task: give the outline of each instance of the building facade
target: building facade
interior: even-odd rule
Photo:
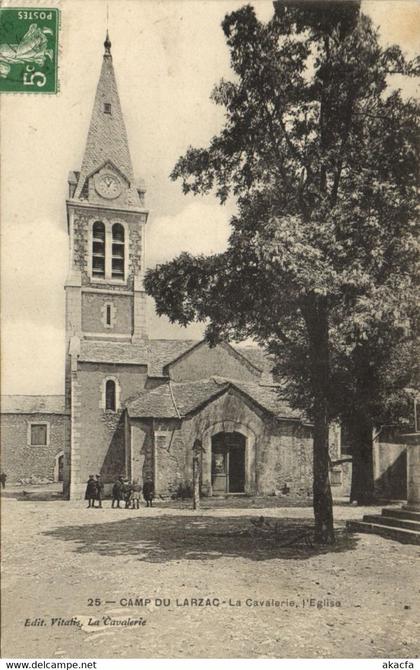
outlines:
[[[69,273],[65,284],[66,312],[65,410],[71,418],[64,451],[64,493],[71,499],[82,498],[89,474],[101,474],[107,491],[119,475],[142,482],[147,478],[152,478],[157,495],[167,496],[192,483],[193,446],[199,444],[200,483],[202,495],[290,493],[294,495],[312,496],[312,442],[311,427],[304,418],[282,401],[268,361],[258,349],[234,347],[227,343],[211,348],[204,342],[181,340],[157,340],[149,337],[146,321],[146,298],[143,282],[145,267],[145,232],[149,214],[145,204],[145,184],[135,179],[113,65],[108,35],[82,163],[80,170],[70,172],[68,183],[67,215],[69,242]],[[345,495],[349,490],[351,466],[341,458],[340,431],[335,426],[331,430],[331,483],[336,494]]]
[[[211,349],[204,341],[152,339],[149,335],[146,320],[146,298],[143,282],[145,267],[145,232],[149,214],[146,207],[144,182],[135,179],[113,65],[110,41],[107,37],[81,169],[70,172],[68,182],[67,217],[69,248],[69,270],[65,285],[66,301],[65,396],[3,396],[2,401],[2,468],[10,481],[37,478],[62,482],[66,498],[82,499],[89,474],[101,474],[107,493],[119,475],[141,482],[152,478],[157,495],[170,496],[191,485],[194,454],[199,457],[201,494],[206,495],[289,495],[307,498],[312,495],[312,426],[280,398],[279,387],[271,372],[272,364],[258,348],[232,346],[226,342]],[[399,437],[380,432],[374,444],[374,463],[377,492],[386,497],[406,498],[406,445]],[[349,495],[351,476],[351,455],[337,425],[330,428],[331,482],[334,496]]]
[[[63,396],[1,396],[1,463],[2,471],[6,473],[8,483],[43,480],[59,482],[64,480],[64,453],[66,438],[70,431],[70,419],[65,410]]]
[[[206,343],[181,340],[155,340],[148,337],[143,276],[145,269],[144,242],[148,213],[143,182],[135,180],[113,66],[110,42],[107,38],[81,169],[69,174],[67,209],[69,244],[69,273],[66,282],[66,408],[71,418],[71,429],[66,443],[64,472],[65,492],[70,498],[81,498],[89,474],[101,474],[107,488],[120,475],[142,480],[152,476],[157,493],[168,495],[191,480],[192,447],[196,439],[202,443],[201,491],[206,494],[272,492],[280,486],[289,485],[306,492],[311,482],[311,444],[310,427],[281,401],[264,359],[258,350],[243,350],[224,344],[211,349]]]

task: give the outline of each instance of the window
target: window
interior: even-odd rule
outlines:
[[[111,114],[111,104],[109,103],[104,103],[104,113],[109,114]]]
[[[100,387],[100,392],[99,407],[104,411],[117,412],[120,408],[120,404],[121,390],[119,381],[117,376],[108,376],[102,379]]]
[[[117,223],[112,226],[112,278],[117,278],[122,279],[124,278],[125,234],[124,228],[121,224]]]
[[[109,302],[105,302],[101,308],[101,321],[103,325],[106,329],[111,329],[114,327],[116,316],[116,309],[113,303]]]
[[[37,424],[33,423],[35,424],[30,424],[30,446],[46,446],[48,443],[48,423],[43,423]]]
[[[98,278],[105,278],[105,227],[102,222],[96,221],[93,226],[92,243],[92,276]]]
[[[127,280],[128,266],[128,250],[129,234],[123,222],[99,221],[92,221],[90,232],[90,236],[91,254],[89,260],[89,273],[92,280],[100,282],[123,283]],[[104,311],[103,319],[106,323],[106,314]],[[111,312],[111,323],[114,318]]]
[[[116,411],[116,385],[114,380],[106,380],[105,397],[105,410]]]

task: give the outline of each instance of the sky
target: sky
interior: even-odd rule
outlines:
[[[0,112],[1,134],[1,378],[3,394],[62,394],[64,385],[64,283],[68,267],[68,244],[65,208],[68,171],[80,169],[101,62],[109,7],[109,27],[114,65],[135,174],[147,182],[146,202],[150,212],[146,235],[146,255],[148,268],[172,258],[182,251],[205,254],[225,250],[229,233],[229,220],[234,210],[233,201],[222,207],[212,195],[200,198],[183,195],[180,183],[170,181],[169,175],[177,160],[189,146],[205,146],[223,125],[223,111],[208,99],[213,87],[221,77],[230,78],[229,55],[220,25],[226,13],[242,6],[245,2],[217,0],[96,0],[64,0],[60,2],[42,2],[42,7],[52,6],[61,8],[59,69],[60,92],[56,95],[2,95]],[[368,0],[362,7],[380,27],[383,44],[398,43],[410,57],[420,49],[420,4],[414,0]],[[148,301],[148,328],[150,337],[200,338],[203,327],[194,324],[187,329],[176,327],[154,313],[153,300]],[[272,14],[272,1],[256,0],[253,4],[260,20],[268,20]],[[3,7],[22,5],[5,1]]]

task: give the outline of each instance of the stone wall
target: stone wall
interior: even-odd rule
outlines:
[[[96,219],[109,224],[122,220],[127,224],[128,234],[128,274],[127,281],[121,284],[101,281],[100,286],[104,288],[110,288],[116,292],[134,288],[134,277],[139,275],[144,269],[142,265],[144,225],[146,221],[146,215],[127,212],[119,216],[111,214],[107,216],[99,207],[98,210],[93,209],[87,214],[76,211],[74,218],[74,254],[73,259],[74,267],[81,271],[82,281],[83,286],[91,285],[91,280],[89,276],[89,262],[92,251],[90,247],[90,229]]]
[[[309,429],[297,423],[284,421],[273,422],[269,431],[268,439],[262,442],[258,451],[257,472],[257,491],[267,495],[280,491],[285,487],[290,490],[290,495],[306,498],[312,495],[312,437]]]
[[[407,499],[407,447],[404,436],[391,429],[384,428],[379,431],[375,431],[377,435],[373,442],[373,462],[375,495],[381,498],[403,500]],[[334,497],[346,497],[351,495],[352,466],[351,455],[342,456],[339,450],[334,449],[330,457],[341,459],[347,458],[347,462],[343,462],[333,467],[331,475],[332,490]]]
[[[407,445],[399,440],[397,435],[384,436],[374,442],[374,462],[375,494],[381,497],[403,500],[407,499]]]
[[[256,408],[255,405],[231,388],[227,393],[215,399],[198,412],[182,420],[154,420],[154,441],[151,432],[151,424],[141,420],[131,419],[132,431],[132,458],[138,458],[137,454],[144,454],[143,476],[153,460],[155,464],[155,486],[157,494],[166,496],[175,494],[180,484],[190,484],[192,480],[192,447],[196,439],[201,440],[203,448],[202,457],[202,493],[209,492],[209,474],[211,470],[211,436],[220,432],[240,432],[245,435],[247,443],[249,471],[246,484],[248,493],[270,495],[280,493],[286,483],[291,494],[305,497],[311,492],[312,480],[312,439],[310,429],[295,421],[278,421]]]
[[[32,476],[53,480],[57,454],[64,450],[65,438],[66,433],[69,429],[69,417],[65,415],[51,414],[1,414],[1,427],[2,469],[7,475],[7,483],[15,482],[20,479],[26,479]],[[45,446],[37,446],[28,444],[28,427],[29,423],[49,423],[49,444]]]
[[[115,333],[131,335],[133,330],[133,297],[126,295],[103,294],[82,292],[82,330],[85,332],[98,333],[110,335]],[[105,311],[107,303],[111,305],[112,326],[107,326]]]
[[[73,482],[74,495],[81,497],[89,474],[101,474],[108,493],[116,477],[127,474],[124,419],[122,404],[126,399],[136,394],[144,388],[146,377],[146,366],[79,363],[79,368],[77,373],[80,401],[80,420],[78,425],[74,425],[72,429],[78,431],[78,443],[73,451],[80,464],[80,471],[78,475],[78,482]],[[115,412],[104,409],[103,402],[104,380],[110,377],[115,379],[119,388],[119,396],[120,406]]]

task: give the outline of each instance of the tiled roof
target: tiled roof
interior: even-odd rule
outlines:
[[[154,339],[140,343],[88,340],[82,340],[79,361],[86,362],[148,365],[148,376],[157,377],[166,376],[164,372],[165,367],[199,344],[202,340]],[[259,347],[244,347],[232,345],[234,349],[255,367],[262,370],[262,382],[268,384],[272,384],[271,368],[273,364]]]
[[[172,418],[177,418],[178,414],[173,402],[169,383],[165,383],[154,389],[142,392],[126,404],[129,416],[135,417]]]
[[[223,393],[228,389],[229,385],[223,378],[220,382],[213,378],[193,382],[177,383],[171,383],[173,395],[180,415],[185,416],[215,397]]]
[[[262,372],[261,382],[268,385],[273,384],[273,377],[272,370],[274,366],[274,363],[271,357],[264,352],[259,346],[236,346],[235,344],[234,348],[256,367],[260,369]]]
[[[64,396],[60,395],[3,395],[0,399],[0,403],[1,413],[6,414],[32,414],[36,413],[55,414],[66,414],[64,404]]]
[[[146,341],[136,344],[129,342],[103,341],[91,340],[81,340],[79,361],[85,362],[128,364],[147,365],[148,361],[148,347]]]
[[[302,413],[292,409],[286,401],[281,398],[279,393],[280,389],[280,385],[266,385],[237,381],[231,383],[252,399],[264,409],[270,411],[274,416],[292,419],[298,419],[302,418]]]
[[[191,340],[145,340],[139,343],[93,340],[82,340],[81,344],[79,360],[83,362],[114,363],[127,364],[148,365],[148,375],[153,376],[163,376],[163,368],[168,364],[196,345],[199,341]]]
[[[261,370],[263,370],[267,367],[269,367],[269,363],[267,358],[262,349],[256,346],[249,346],[233,345],[236,350],[246,358],[247,358],[250,363]]]
[[[204,340],[165,340],[150,340],[149,345],[149,375],[154,376],[160,376],[164,375],[164,368],[195,347],[202,343]],[[232,349],[245,358],[253,367],[263,371],[266,370],[271,370],[271,364],[265,356],[261,349],[254,347],[242,347],[234,345],[225,345],[227,347],[232,346]]]
[[[277,386],[264,386],[254,383],[242,382],[230,380],[219,377],[213,377],[208,379],[191,382],[181,383],[167,382],[150,391],[143,391],[126,404],[129,416],[135,417],[173,418],[186,416],[196,409],[229,389],[233,388],[246,395],[250,400],[258,405],[264,410],[279,418],[299,420],[302,416],[297,412],[292,410],[286,402],[279,398]]]
[[[200,341],[196,340],[173,340],[158,339],[154,340],[150,340],[148,345],[149,353],[149,376],[162,376],[164,367],[192,348],[197,345]]]

